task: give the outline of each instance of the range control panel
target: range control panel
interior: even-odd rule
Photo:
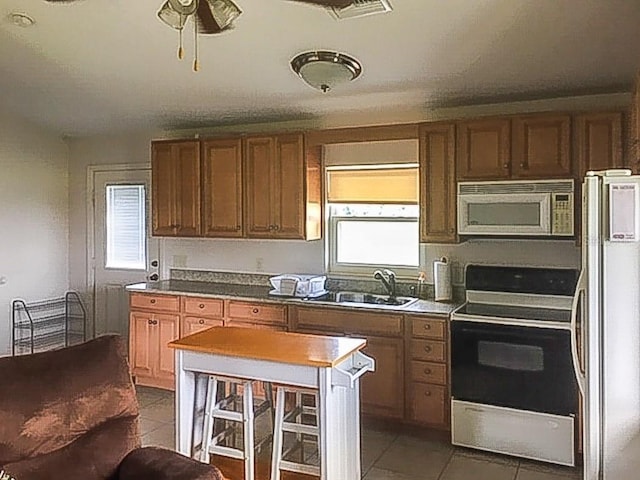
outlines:
[[[563,235],[572,236],[574,233],[574,215],[573,196],[568,193],[552,193],[552,235]]]

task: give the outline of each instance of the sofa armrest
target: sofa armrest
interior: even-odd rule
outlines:
[[[225,480],[224,476],[216,467],[202,463],[167,449],[155,447],[144,447],[135,449],[126,456],[121,463],[118,472],[118,480]]]

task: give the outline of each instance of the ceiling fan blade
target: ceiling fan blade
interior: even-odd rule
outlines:
[[[323,7],[328,8],[344,8],[348,6],[352,5],[354,0],[288,0],[293,1],[301,3],[305,3],[309,4]]]
[[[198,33],[203,34],[216,34],[222,32],[223,30],[217,22],[216,22],[208,2],[206,1],[200,1],[196,13],[196,20],[198,23]]]

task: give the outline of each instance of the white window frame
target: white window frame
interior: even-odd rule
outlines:
[[[372,276],[375,271],[379,269],[388,268],[394,271],[398,277],[403,277],[414,278],[420,270],[420,247],[419,230],[417,242],[418,265],[414,266],[408,266],[381,264],[347,263],[337,261],[337,234],[338,222],[345,219],[357,219],[358,221],[395,222],[415,222],[419,225],[419,215],[416,217],[393,217],[377,216],[373,217],[330,215],[331,204],[327,204],[327,243],[326,245],[328,253],[327,258],[327,269],[329,273],[334,275],[357,276]]]

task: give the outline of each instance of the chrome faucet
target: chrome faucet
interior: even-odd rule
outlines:
[[[380,280],[383,284],[391,298],[396,298],[396,276],[393,271],[388,269],[381,270],[376,270],[374,273],[374,278]]]

